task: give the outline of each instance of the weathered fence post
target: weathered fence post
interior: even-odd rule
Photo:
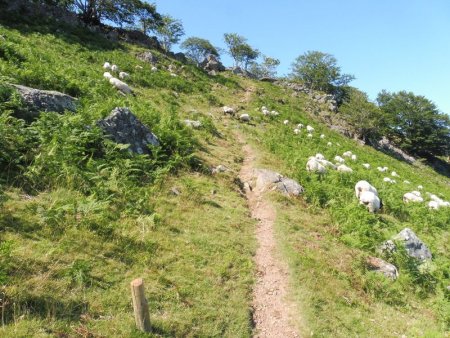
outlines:
[[[138,329],[144,332],[150,332],[151,330],[148,305],[147,301],[145,297],[144,286],[142,278],[137,278],[131,282],[131,288],[132,300],[135,318],[136,325]]]

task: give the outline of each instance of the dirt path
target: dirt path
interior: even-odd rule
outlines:
[[[288,278],[287,267],[279,259],[276,248],[273,225],[276,218],[276,210],[260,191],[247,189],[246,194],[251,212],[253,218],[257,219],[259,222],[256,232],[257,241],[259,246],[256,252],[255,258],[258,274],[253,296],[253,318],[255,325],[255,337],[299,337],[291,321],[293,310],[293,306],[286,301],[288,283]],[[240,172],[240,179],[244,182],[248,182],[252,179],[256,156],[253,149],[245,142],[240,134],[239,140],[243,144],[244,162]]]

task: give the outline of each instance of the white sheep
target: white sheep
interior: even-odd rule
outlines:
[[[298,135],[300,132],[300,130],[296,128],[295,130],[294,128],[294,134]]]
[[[418,185],[417,189],[418,188],[420,190],[424,189],[423,188],[423,186],[422,185]]]
[[[401,177],[394,171],[392,171],[391,176],[396,177]]]
[[[120,72],[119,74],[119,78],[122,79],[128,78],[130,75],[128,73],[124,72]]]
[[[262,113],[264,110],[267,110],[267,107],[266,106],[262,106],[261,109]]]
[[[321,139],[324,139],[325,137],[324,133],[323,135],[322,133],[320,136]]]
[[[377,167],[377,170],[381,172],[386,172],[388,169],[388,167]]]
[[[365,191],[360,194],[359,198],[360,204],[362,204],[366,206],[369,211],[370,212],[374,213],[378,211],[381,207],[382,206],[381,201],[377,195],[374,192],[370,191]]]
[[[336,166],[331,162],[324,159],[320,160],[317,161],[325,167],[330,167],[334,169],[336,169]]]
[[[108,80],[112,78],[113,76],[109,73],[111,72],[104,72],[103,76]]]
[[[423,202],[423,198],[413,193],[409,192],[408,192],[403,195],[403,200],[405,203],[414,202]]]
[[[114,64],[114,65],[111,66],[111,71],[116,72],[120,71],[119,70],[119,67],[118,66]]]
[[[411,182],[407,180],[404,180],[403,183],[406,184],[411,184]]]
[[[418,191],[411,191],[411,193],[419,197],[421,197],[421,193]]]
[[[354,171],[349,167],[344,164],[342,164],[337,167],[337,171],[343,172],[347,172],[350,173]]]
[[[319,153],[318,152],[315,156],[316,159],[319,160],[324,160],[325,158],[323,154]]]
[[[177,74],[173,73],[170,73],[170,76],[173,77],[177,77]]]
[[[312,126],[308,125],[306,127],[307,132],[310,133],[311,133],[315,130]]]
[[[369,163],[365,163],[361,165],[367,169],[371,169],[369,168],[371,167]]]
[[[308,133],[307,136],[308,138],[312,138],[314,136],[312,134]]]
[[[355,186],[355,193],[357,198],[359,198],[362,193],[366,191],[370,191],[374,193],[374,194],[378,196],[378,193],[376,188],[374,187],[368,182],[364,180],[360,180],[362,181],[358,181]]]
[[[279,114],[277,111],[273,110],[270,112],[270,115],[274,116],[278,116]]]
[[[345,162],[345,158],[344,160],[341,156],[336,155],[338,156],[335,156],[334,160],[339,163],[343,163]]]
[[[355,161],[357,160],[357,156],[354,154],[352,154],[351,157],[352,160]]]
[[[289,124],[289,120],[284,120],[283,123],[285,125]]]
[[[383,180],[385,182],[391,183],[392,184],[396,183],[396,181],[388,177],[384,177]]]
[[[221,109],[223,109],[224,114],[228,114],[233,115],[235,114],[235,109],[231,107],[227,106],[225,106]]]
[[[440,207],[439,203],[435,201],[429,201],[428,206],[431,209],[438,210]]]
[[[332,142],[328,142],[327,145],[328,147],[332,146]]]
[[[111,69],[111,64],[109,62],[105,62],[103,66],[104,69]]]
[[[302,128],[305,126],[301,123],[299,123],[298,125],[297,123],[297,128],[301,129]]]
[[[306,165],[306,170],[309,172],[316,172],[321,174],[326,173],[326,168],[314,157],[310,157]]]
[[[158,70],[157,67],[153,66],[152,65],[151,70],[152,72],[156,72]]]
[[[343,153],[343,156],[346,157],[351,157],[352,156],[352,152],[351,151],[347,151]]]
[[[131,88],[125,83],[116,78],[113,77],[109,79],[110,84],[111,84],[124,94],[132,94],[133,92]]]
[[[244,114],[246,113],[242,114],[241,114],[239,118],[241,122],[242,121],[245,122],[249,122],[251,118],[250,118],[249,114]]]

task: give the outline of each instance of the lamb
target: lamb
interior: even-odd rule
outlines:
[[[295,130],[294,128],[294,134],[298,135],[300,132],[300,130],[296,128]]]
[[[363,192],[367,191],[371,191],[372,192],[376,195],[378,196],[378,194],[377,189],[370,184],[370,183],[364,180],[360,180],[362,181],[358,181],[355,186],[355,193],[357,198],[360,198],[360,196]]]
[[[354,162],[355,161],[357,160],[357,156],[353,154],[352,153],[351,158]]]
[[[423,202],[423,198],[413,193],[409,192],[403,195],[403,200],[405,203],[414,202]]]
[[[320,174],[326,173],[326,168],[314,157],[310,157],[306,165],[306,170],[309,172],[316,172]]]
[[[308,132],[308,133],[312,133],[315,129],[309,125],[307,125],[306,128]]]
[[[116,72],[120,71],[119,70],[119,67],[118,66],[114,64],[114,65],[111,66],[111,71]]]
[[[111,64],[109,62],[105,62],[103,66],[104,69],[111,69]]]
[[[109,79],[109,82],[121,92],[124,94],[133,94],[133,92],[131,88],[125,83],[116,78],[113,77]]]
[[[248,122],[250,121],[250,117],[249,114],[241,114],[239,118],[240,120],[240,121],[244,122]]]
[[[128,73],[124,72],[120,72],[119,74],[119,78],[122,79],[128,78],[130,75]]]
[[[347,151],[343,153],[343,156],[346,157],[351,157],[352,156],[352,152],[351,151]]]
[[[324,160],[325,159],[324,155],[320,154],[321,153],[317,153],[315,156],[316,159],[319,160]]]
[[[301,123],[299,123],[298,125],[297,123],[297,128],[301,129],[302,128],[305,126]]]
[[[263,115],[268,116],[266,115],[270,115],[270,111],[266,109],[263,109],[262,111]]]
[[[391,176],[396,177],[401,177],[394,171],[392,171]]]
[[[361,193],[359,197],[360,203],[366,206],[369,212],[374,213],[378,211],[382,206],[381,200],[379,198],[374,192],[370,191],[365,191]]]
[[[289,124],[289,120],[284,120],[283,123],[285,125]]]
[[[328,142],[327,145],[328,147],[332,146],[332,142]]]
[[[349,167],[343,164],[342,164],[337,167],[337,171],[343,172],[347,172],[350,173],[354,171]]]
[[[103,76],[108,80],[110,80],[113,76],[108,72],[104,72]]]
[[[273,110],[270,112],[270,115],[274,116],[278,116],[279,114],[277,111]]]
[[[365,163],[361,165],[367,169],[371,169],[369,168],[371,167],[369,163]]]
[[[342,163],[346,162],[345,161],[345,159],[343,159],[343,158],[339,156],[335,156],[334,160],[337,162]]]

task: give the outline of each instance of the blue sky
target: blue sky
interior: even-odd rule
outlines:
[[[384,89],[391,91],[407,90],[425,96],[434,102],[440,110],[450,114],[450,0],[280,0],[276,1],[262,0],[159,0],[155,2],[160,13],[170,15],[182,21],[187,37],[196,36],[208,39],[216,46],[224,48],[223,33],[237,33],[246,37],[249,43],[264,54],[280,59],[279,75],[290,73],[290,65],[296,57],[309,50],[317,50],[335,55],[343,73],[353,74],[357,79],[350,84],[368,93],[371,99],[375,99],[378,92]],[[232,61],[226,56],[222,56],[225,65],[231,65]]]

